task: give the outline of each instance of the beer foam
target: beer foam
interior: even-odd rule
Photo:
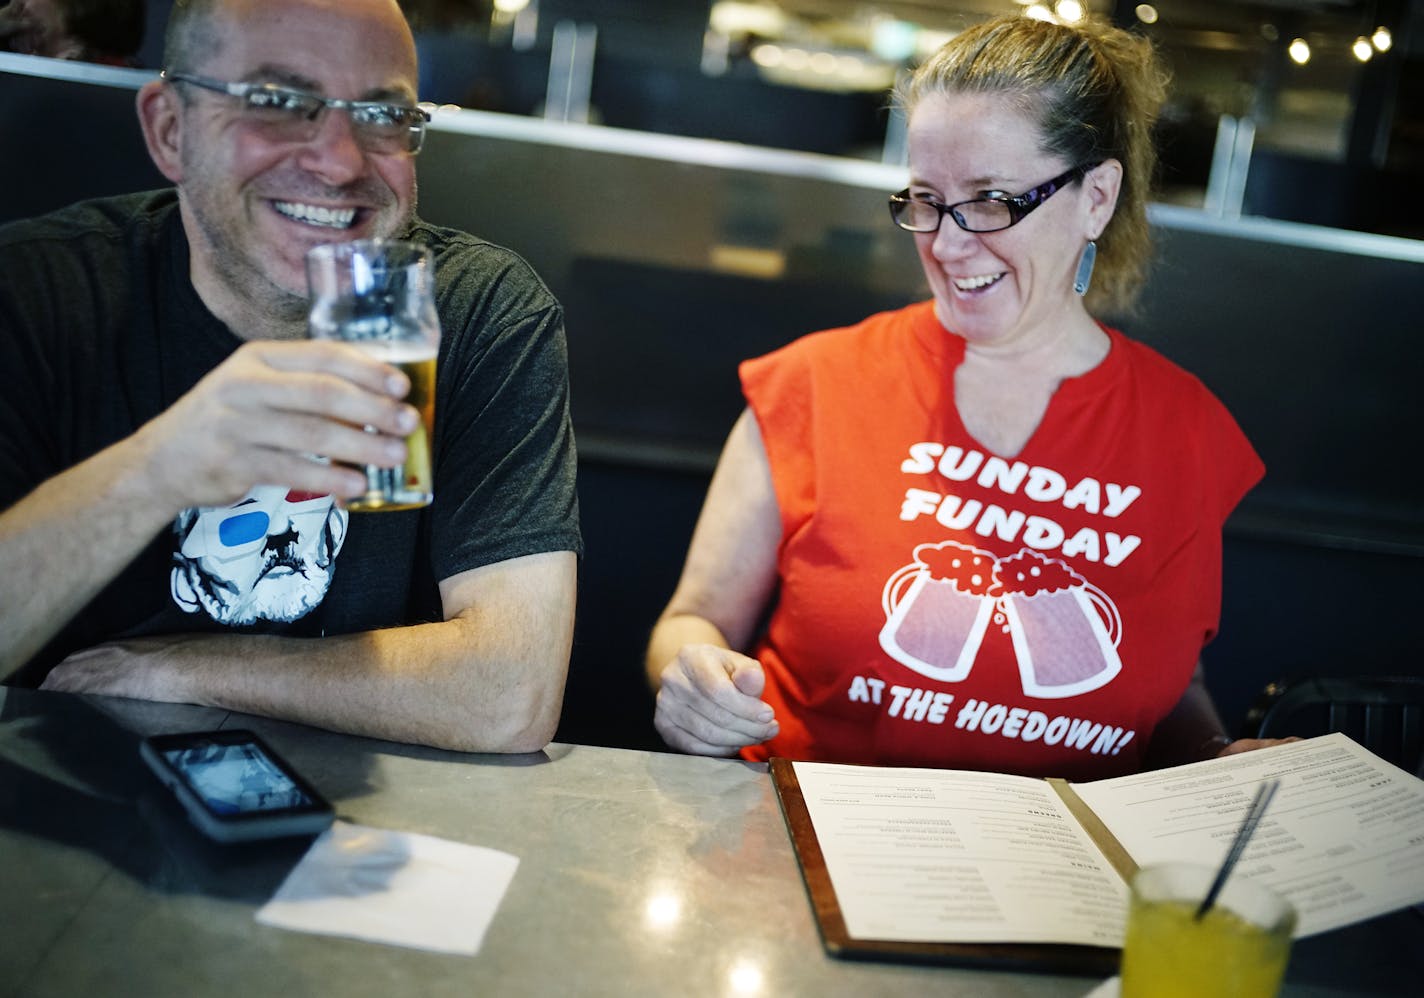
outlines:
[[[934,580],[950,582],[957,591],[970,595],[981,596],[989,595],[994,583],[994,568],[997,560],[992,553],[951,541],[946,541],[935,544],[920,544],[914,550],[915,561],[924,567]]]
[[[1087,581],[1061,561],[1052,560],[1030,549],[1023,549],[1015,554],[1001,560],[995,566],[994,573],[1003,593],[1030,597],[1044,593],[1054,593],[1077,587],[1087,587]]]
[[[351,343],[372,357],[388,364],[401,364],[433,359],[437,356],[437,348],[429,343],[414,341],[365,340]]]

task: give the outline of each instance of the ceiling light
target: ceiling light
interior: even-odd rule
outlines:
[[[785,30],[786,18],[783,12],[771,5],[720,0],[712,5],[709,17],[709,25],[713,30],[725,35],[751,34],[766,37],[779,37]]]
[[[1374,50],[1369,40],[1361,36],[1352,44],[1351,49],[1356,58],[1361,62],[1367,62],[1372,56]]]
[[[1157,9],[1150,4],[1143,3],[1138,5],[1135,9],[1135,14],[1139,21],[1145,24],[1152,24],[1156,23],[1159,17]]]
[[[1376,28],[1371,37],[1371,41],[1375,49],[1382,53],[1389,51],[1392,46],[1392,35],[1388,28],[1381,26]]]
[[[1034,3],[1025,9],[1024,14],[1028,17],[1042,21],[1051,22],[1055,20],[1053,13],[1045,6],[1041,3]]]
[[[1288,53],[1291,59],[1296,63],[1300,65],[1304,65],[1309,62],[1311,55],[1310,45],[1302,38],[1297,38],[1292,41],[1288,47]]]
[[[1057,18],[1066,23],[1072,23],[1081,20],[1084,15],[1084,9],[1079,0],[1058,0],[1054,7]]]
[[[784,61],[784,52],[779,46],[771,44],[762,44],[754,47],[750,54],[753,62],[762,67],[774,68],[781,65]]]
[[[881,58],[891,61],[906,61],[914,55],[919,28],[916,24],[887,17],[881,17],[874,20],[871,33],[870,50]]]

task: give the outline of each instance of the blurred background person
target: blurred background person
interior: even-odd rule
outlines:
[[[0,10],[0,49],[18,53],[120,66],[132,66],[143,43],[146,13],[145,0],[12,0]]]

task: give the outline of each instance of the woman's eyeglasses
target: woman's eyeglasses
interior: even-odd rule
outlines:
[[[950,216],[963,231],[978,233],[999,231],[1017,224],[1059,190],[1080,179],[1100,163],[1076,166],[1062,174],[1020,195],[973,199],[947,205],[927,198],[912,197],[908,188],[890,197],[889,210],[896,225],[911,232],[924,233],[937,232],[945,216]]]

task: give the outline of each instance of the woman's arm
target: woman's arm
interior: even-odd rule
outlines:
[[[778,729],[770,707],[759,698],[765,682],[760,663],[744,655],[772,598],[776,579],[776,554],[781,535],[780,518],[765,450],[755,418],[748,409],[736,422],[723,451],[694,533],[678,587],[652,631],[645,659],[648,680],[658,696],[654,724],[671,747],[698,754],[731,755],[740,747],[773,738]]]
[[[1193,677],[1179,702],[1154,731],[1145,762],[1148,769],[1162,768],[1249,751],[1299,739],[1234,739],[1228,734],[1206,686],[1202,663],[1198,661]]]

